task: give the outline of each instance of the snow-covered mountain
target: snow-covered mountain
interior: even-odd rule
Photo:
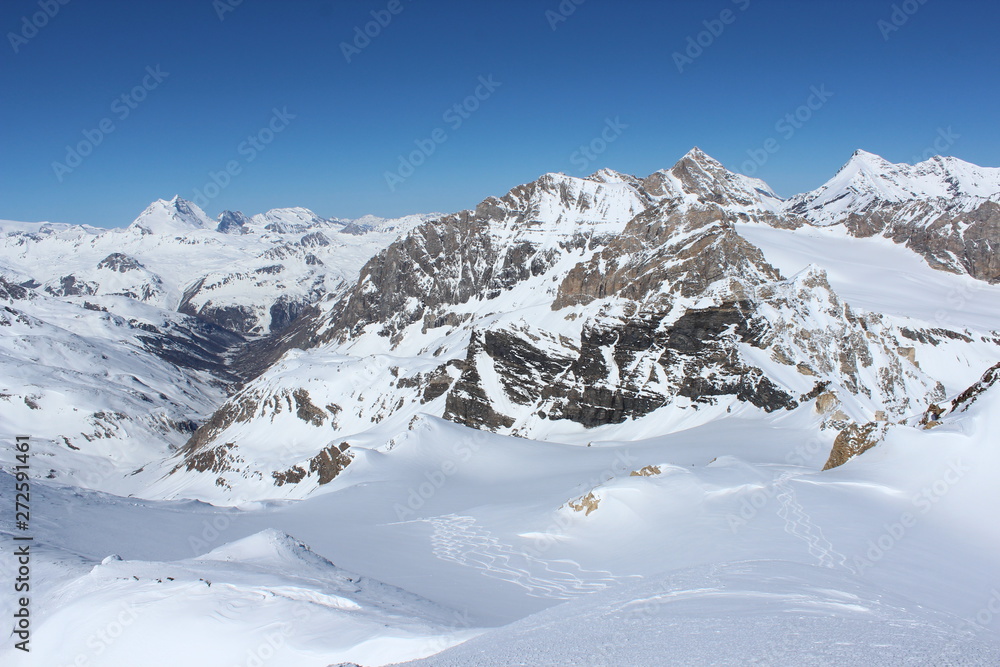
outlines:
[[[984,168],[953,158],[935,157],[915,165],[893,164],[875,155],[858,150],[836,176],[817,190],[794,197],[785,203],[784,210],[818,226],[842,225],[855,237],[884,236],[917,252],[934,268],[957,273],[965,273],[994,284],[1000,283],[1000,260],[996,259],[1000,234],[1000,168]]]
[[[289,325],[307,306],[351,284],[362,265],[403,231],[435,216],[408,216],[399,220],[355,221],[323,219],[306,209],[279,209],[249,218],[238,212],[225,211],[215,222],[193,203],[176,197],[154,202],[125,229],[100,230],[90,227],[0,222],[0,271],[10,280],[56,296],[122,295],[162,309],[182,311],[240,334],[260,335],[277,332]]]
[[[902,248],[901,266],[936,289],[908,289],[897,307],[886,297],[874,308],[856,308],[838,292],[874,290],[827,254],[826,246],[842,228],[810,226],[787,214],[768,187],[726,171],[718,162],[695,149],[669,169],[641,179],[605,171],[584,179],[552,173],[466,211],[420,225],[368,261],[353,287],[305,315],[272,354],[277,363],[234,395],[188,442],[172,472],[149,490],[152,495],[213,497],[216,501],[310,494],[321,485],[320,462],[330,460],[339,472],[367,447],[391,451],[419,414],[430,414],[478,429],[538,439],[586,443],[613,426],[654,418],[664,433],[732,414],[762,414],[803,411],[817,416],[821,430],[836,431],[853,422],[898,420],[967,385],[997,355],[996,308],[980,319],[968,312],[940,318],[940,293],[968,288],[964,279],[935,271]],[[855,257],[876,257],[880,271],[892,271],[884,262],[888,239],[853,239]],[[784,258],[789,243],[809,244],[808,260],[798,264]],[[984,283],[976,287],[987,301],[1000,293]],[[955,373],[944,359],[957,359],[966,373]]]
[[[825,225],[841,222],[850,215],[870,212],[885,204],[909,203],[918,200],[953,199],[972,197],[987,199],[1000,193],[1000,168],[985,168],[951,157],[935,157],[915,165],[891,163],[881,157],[859,149],[833,178],[816,190],[791,198],[785,206],[786,210],[806,217],[816,224]]]
[[[105,656],[105,664],[209,664],[380,665],[427,658],[422,664],[908,664],[994,664],[1000,653],[992,609],[1000,534],[987,512],[1000,501],[996,478],[1000,375],[999,172],[940,157],[909,167],[860,152],[824,187],[783,202],[764,182],[734,173],[697,148],[670,167],[643,178],[603,169],[584,179],[553,172],[455,214],[343,220],[292,207],[251,216],[227,210],[215,221],[183,199],[156,202],[124,230],[0,222],[0,409],[0,438],[32,434],[34,494],[48,513],[37,525],[38,637],[53,665]],[[120,641],[92,640],[126,609],[139,610]],[[188,618],[195,653],[162,632]],[[9,496],[14,477],[3,471],[0,491]],[[0,567],[11,567],[13,553],[3,544]],[[5,470],[16,463],[10,448],[0,453]],[[12,516],[3,515],[0,531],[13,534]]]
[[[160,200],[153,203],[132,222],[129,228],[149,234],[168,235],[182,235],[196,230],[213,229],[217,226],[201,209],[192,203],[175,196],[170,201]]]

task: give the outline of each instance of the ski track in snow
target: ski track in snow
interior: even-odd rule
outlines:
[[[527,589],[529,596],[564,600],[598,591],[624,579],[604,570],[586,570],[573,560],[546,561],[528,554],[502,542],[485,528],[476,525],[476,518],[451,514],[422,520],[434,527],[431,541],[433,554],[439,559],[478,569],[486,576],[507,581]],[[544,575],[534,573],[544,569]]]
[[[833,545],[825,536],[821,528],[814,522],[798,500],[794,491],[788,485],[789,476],[785,474],[778,478],[774,485],[778,492],[776,496],[780,506],[777,512],[779,517],[785,521],[785,532],[807,543],[809,554],[817,559],[819,565],[830,568],[842,567],[853,573],[853,569],[847,564],[847,558],[836,550]]]

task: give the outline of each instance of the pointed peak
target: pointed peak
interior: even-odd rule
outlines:
[[[869,166],[879,168],[891,167],[893,164],[879,155],[860,149],[854,152],[848,162],[845,166],[852,165]]]
[[[717,165],[721,166],[721,163],[717,160],[713,158],[696,146],[695,146],[684,155],[678,163],[679,164],[685,161],[691,161],[701,165],[709,164],[713,166]]]
[[[175,194],[170,200],[159,199],[150,204],[131,224],[129,228],[138,229],[145,233],[177,234],[200,229],[211,229],[215,227],[215,222],[208,217],[197,205]]]
[[[880,156],[876,154],[860,149],[858,149],[852,154],[850,158],[837,172],[837,176],[847,175],[850,176],[860,173],[881,173],[890,170],[894,165]]]

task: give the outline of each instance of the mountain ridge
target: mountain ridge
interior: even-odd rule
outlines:
[[[210,375],[229,395],[180,447],[130,480],[134,492],[171,497],[190,494],[219,501],[307,495],[404,436],[413,418],[425,413],[484,430],[535,438],[576,439],[586,433],[659,419],[667,430],[729,415],[813,411],[820,432],[860,421],[900,418],[968,378],[943,370],[934,347],[945,347],[970,368],[987,363],[997,335],[933,317],[911,320],[855,309],[839,295],[819,250],[814,265],[782,273],[770,259],[773,248],[748,238],[810,238],[839,229],[861,243],[895,243],[923,258],[931,282],[936,269],[989,283],[997,200],[956,191],[944,198],[910,187],[907,201],[884,201],[849,211],[834,225],[818,216],[787,213],[801,201],[781,201],[764,182],[731,172],[696,147],[667,169],[641,178],[604,169],[584,178],[551,172],[453,215],[412,216],[394,221],[325,219],[304,208],[278,209],[253,216],[226,210],[215,222],[180,197],[153,203],[129,229],[100,231],[85,228],[9,226],[0,240],[0,267],[8,285],[80,308],[114,315],[124,297],[218,327],[236,336],[216,350]],[[893,164],[859,151],[841,171],[841,177],[892,172]],[[289,447],[276,456],[265,443],[290,438]],[[744,233],[753,227],[780,231],[778,236]]]

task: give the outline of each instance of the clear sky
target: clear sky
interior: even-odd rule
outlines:
[[[1000,166],[999,3],[983,0],[713,0],[709,1],[597,0],[5,0],[0,7],[0,120],[0,219],[47,220],[110,226],[126,225],[151,201],[176,195],[197,201],[213,217],[226,208],[255,213],[276,207],[303,206],[329,217],[456,211],[551,171],[584,176],[604,166],[642,176],[670,166],[695,144],[735,171],[753,171],[784,197],[820,186],[860,147],[897,162],[940,151],[985,166]]]

